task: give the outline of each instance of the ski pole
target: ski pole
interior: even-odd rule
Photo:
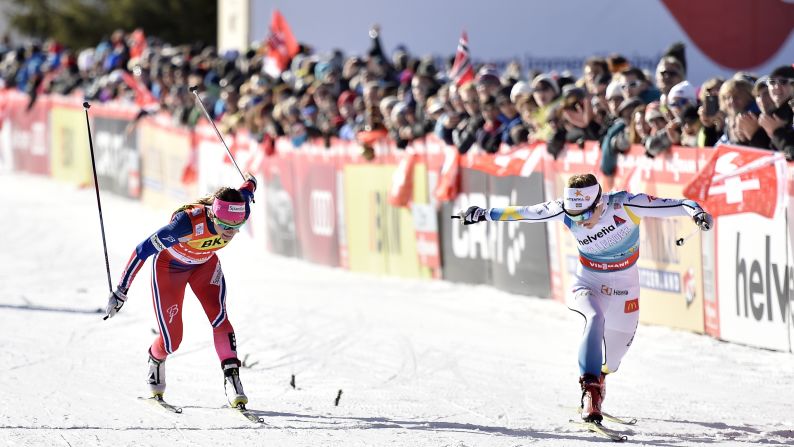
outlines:
[[[104,226],[99,190],[98,182],[95,164],[95,159],[89,120],[88,111],[90,105],[87,101],[83,103],[85,113],[91,159],[94,183],[99,216],[102,239],[106,268],[108,285],[110,293],[113,293],[110,271],[107,247]]]
[[[676,242],[675,242],[677,246],[683,246],[685,242],[691,238],[700,231],[700,228],[697,228],[687,235],[676,240]]]
[[[199,96],[197,90],[197,86],[192,86],[188,89],[194,95],[196,100],[203,112],[205,116],[212,126],[216,134],[224,146],[228,155],[235,167],[238,171],[245,182],[246,179],[233,156],[230,150],[216,126],[213,119],[212,119]]]

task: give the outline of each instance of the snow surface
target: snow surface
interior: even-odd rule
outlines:
[[[184,407],[184,413],[176,416],[136,398],[146,395],[147,352],[155,325],[149,289],[150,261],[141,271],[119,316],[105,322],[97,309],[105,306],[108,290],[94,192],[27,175],[1,174],[0,178],[6,238],[0,253],[0,445],[7,446],[243,446],[279,445],[300,446],[578,446],[608,442],[568,423],[579,400],[577,355],[582,320],[559,303],[503,293],[488,287],[362,275],[257,252],[250,240],[238,239],[220,253],[229,288],[228,312],[236,330],[240,354],[250,366],[240,372],[252,407],[267,423],[258,427],[226,408],[220,366],[213,348],[210,327],[191,292],[186,296],[184,342],[167,363],[167,400]],[[659,446],[793,444],[794,355],[719,342],[709,337],[652,326],[642,326],[618,374],[609,377],[605,411],[639,418],[638,425],[626,429],[632,443]],[[149,209],[137,202],[103,194],[103,210],[114,285],[134,246],[166,221],[169,213]],[[339,389],[344,390],[338,406],[333,405]],[[297,389],[288,384],[294,373]]]

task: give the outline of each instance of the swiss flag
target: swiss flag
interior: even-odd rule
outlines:
[[[450,79],[454,81],[456,86],[460,86],[474,79],[474,71],[471,62],[468,45],[468,40],[467,33],[463,31],[459,41],[454,61],[448,75]]]
[[[786,164],[783,154],[762,150],[736,146],[720,145],[715,149],[715,153],[707,164],[701,171],[684,189],[683,193],[685,197],[696,201],[714,216],[753,212],[769,218],[774,217],[777,208],[783,204],[785,192]]]
[[[299,51],[299,46],[288,24],[282,15],[278,10],[274,10],[271,20],[270,28],[270,32],[267,38],[266,45],[267,52],[264,62],[264,71],[270,76],[275,78],[280,76],[282,72],[286,69],[290,61]]]

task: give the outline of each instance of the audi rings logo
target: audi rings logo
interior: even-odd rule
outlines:
[[[319,236],[333,236],[335,221],[334,214],[334,203],[332,194],[327,191],[312,190],[310,197],[310,207],[309,212],[312,232]]]

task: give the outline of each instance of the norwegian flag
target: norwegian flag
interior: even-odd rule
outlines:
[[[784,203],[785,192],[786,164],[784,155],[763,150],[726,145],[719,145],[708,163],[701,171],[683,190],[684,196],[697,202],[714,216],[753,212],[772,219],[777,209]]]
[[[449,72],[449,78],[454,81],[456,86],[460,86],[474,79],[475,74],[471,62],[469,51],[467,33],[463,31],[459,41],[454,62]]]
[[[266,43],[266,47],[267,53],[265,57],[263,70],[269,75],[275,78],[280,76],[282,72],[286,69],[290,61],[299,51],[299,46],[288,24],[282,15],[278,10],[274,10],[271,20],[270,31]]]

